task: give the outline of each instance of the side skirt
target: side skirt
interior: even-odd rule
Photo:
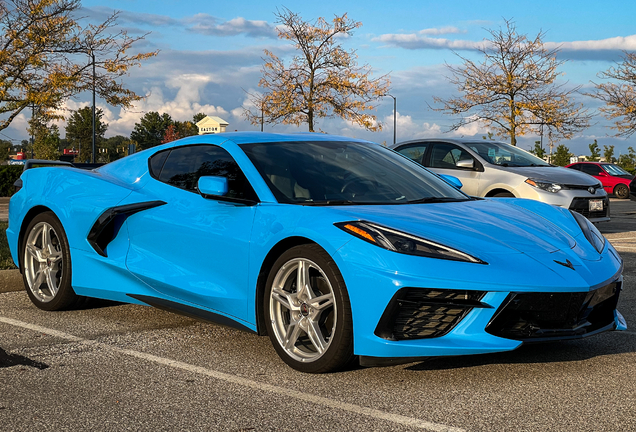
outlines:
[[[141,295],[127,294],[130,297],[157,308],[163,310],[207,322],[210,322],[254,334],[257,334],[257,332],[230,318],[216,313],[164,299],[148,296]]]

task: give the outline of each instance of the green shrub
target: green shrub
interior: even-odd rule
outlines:
[[[9,197],[13,195],[15,191],[14,183],[20,176],[23,170],[23,165],[0,165],[0,196],[5,197]]]

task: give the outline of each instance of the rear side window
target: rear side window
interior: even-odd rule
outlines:
[[[149,169],[151,176],[158,179],[166,159],[171,150],[172,149],[165,150],[155,154],[150,158],[149,163]]]
[[[433,146],[430,163],[430,167],[436,168],[457,169],[456,164],[458,161],[468,159],[474,159],[468,152],[461,148],[452,144],[440,143]]]
[[[227,197],[253,200],[257,200],[256,194],[238,165],[227,151],[219,147],[210,145],[195,145],[173,148],[167,156],[157,180],[185,190],[198,193],[197,184],[200,176],[220,176],[228,179],[228,190]]]
[[[585,173],[593,176],[597,176],[601,173],[601,169],[599,166],[591,164],[585,164],[581,166],[581,171]]]
[[[577,165],[574,165],[567,168],[578,170],[580,171],[581,169],[581,165],[579,164],[575,164]]]
[[[418,163],[423,164],[423,158],[426,152],[428,144],[426,143],[416,145],[407,147],[399,149],[398,152],[411,159]]]

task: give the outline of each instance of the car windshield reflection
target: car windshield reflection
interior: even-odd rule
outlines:
[[[278,201],[282,203],[309,205],[335,205],[406,204],[432,202],[464,201],[470,198],[440,178],[402,156],[381,146],[352,142],[316,141],[312,142],[289,142],[244,144],[240,146],[256,167]]]

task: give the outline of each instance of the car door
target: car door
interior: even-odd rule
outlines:
[[[198,178],[204,175],[228,177],[228,197],[257,200],[256,195],[238,165],[226,150],[214,145],[193,145],[175,148],[158,153],[152,157],[149,164],[152,177],[141,192],[165,201],[166,205],[155,208],[153,212],[140,213],[128,221],[130,245],[127,261],[128,269],[168,298],[206,307],[238,319],[245,319],[247,315],[247,295],[253,295],[248,288],[248,270],[249,243],[256,206],[203,198],[196,190]]]
[[[610,180],[606,173],[602,169],[601,167],[595,164],[587,163],[589,164],[581,164],[581,171],[596,178],[596,179],[600,180],[604,188],[608,193],[612,193],[613,185]]]
[[[462,191],[467,194],[473,196],[478,195],[480,177],[481,173],[473,168],[458,167],[457,164],[460,160],[472,160],[474,168],[477,166],[477,162],[473,156],[466,150],[457,145],[450,143],[436,142],[431,144],[432,146],[426,166],[436,173],[450,175],[457,177],[463,184]]]

